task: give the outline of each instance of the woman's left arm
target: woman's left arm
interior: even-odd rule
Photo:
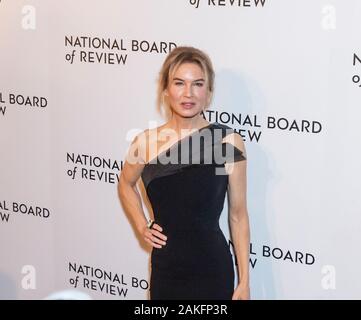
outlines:
[[[235,158],[235,162],[225,162],[225,168],[229,177],[228,190],[229,206],[229,221],[232,241],[237,261],[238,269],[239,282],[234,292],[232,299],[235,300],[245,300],[250,299],[249,278],[249,259],[250,235],[249,220],[247,206],[247,177],[246,173],[247,165],[245,148],[242,137],[239,134],[235,133],[226,137],[225,142],[228,142],[241,151],[244,157],[245,158],[239,156]]]

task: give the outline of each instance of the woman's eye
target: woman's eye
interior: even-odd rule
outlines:
[[[175,85],[182,85],[182,82],[175,82]]]
[[[202,87],[203,85],[204,84],[200,82],[195,84],[195,85],[199,87]]]

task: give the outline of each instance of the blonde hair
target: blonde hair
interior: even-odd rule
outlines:
[[[211,60],[206,53],[196,48],[188,46],[181,46],[173,49],[168,55],[165,60],[159,73],[157,99],[157,111],[161,113],[164,108],[165,118],[170,119],[172,115],[172,111],[171,107],[165,98],[164,93],[169,84],[169,81],[182,63],[194,63],[199,66],[205,75],[205,79],[208,90],[208,100],[206,108],[208,107],[212,99],[214,90],[214,72]]]

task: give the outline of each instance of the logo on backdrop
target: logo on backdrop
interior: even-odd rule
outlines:
[[[353,83],[357,85],[359,87],[361,87],[361,73],[357,73],[359,74],[354,74],[352,78]],[[353,65],[354,67],[358,67],[360,68],[361,63],[361,59],[358,55],[354,53],[353,56]],[[361,69],[357,69],[359,70],[355,72],[359,72],[360,70]]]
[[[14,202],[16,201],[11,202],[6,200],[0,200],[0,222],[9,222],[15,216],[25,216],[32,217],[36,219],[49,218],[50,216],[50,210],[44,207],[34,205],[26,204],[22,202]]]
[[[198,9],[200,5],[204,7],[233,7],[238,8],[242,7],[247,8],[261,8],[265,6],[266,2],[266,0],[189,0],[189,4],[193,6]]]
[[[319,134],[322,130],[322,124],[318,121],[307,119],[292,119],[280,116],[268,115],[270,116],[260,116],[256,114],[241,114],[210,110],[206,110],[206,113],[203,113],[203,117],[210,122],[219,122],[217,123],[228,125],[234,128],[234,131],[238,132],[242,136],[244,141],[259,142],[263,133],[263,129],[287,133],[294,134]]]
[[[129,274],[119,274],[115,272],[103,269],[104,268],[95,267],[74,262],[68,262],[69,282],[73,289],[85,289],[98,292],[105,294],[117,296],[125,299],[129,293],[129,290],[141,290],[146,291],[149,287],[149,283],[145,280]]]
[[[98,182],[102,182],[114,184],[119,182],[119,176],[120,166],[117,161],[109,158],[105,158],[100,156],[81,154],[72,152],[67,152],[66,157],[66,162],[72,166],[67,170],[67,176],[74,180],[88,180]]]
[[[66,35],[64,39],[64,44],[67,50],[65,57],[65,60],[71,64],[76,63],[106,64],[125,65],[128,61],[128,55],[133,53],[158,54],[168,54],[173,48],[177,46],[174,42],[161,41],[157,42],[155,41],[134,39],[130,40],[122,38],[109,38]]]
[[[0,115],[5,116],[8,106],[11,106],[11,108],[23,109],[40,110],[46,108],[48,103],[46,97],[33,96],[29,96],[21,94],[13,93],[8,93],[0,92]]]
[[[287,249],[278,247],[274,247],[267,245],[256,245],[250,242],[250,257],[249,261],[251,269],[255,269],[258,264],[259,259],[263,260],[268,259],[273,261],[277,260],[281,262],[297,264],[309,265],[313,265],[315,262],[315,257],[313,254],[294,249]],[[234,253],[233,247],[233,243],[229,240],[229,245],[233,254],[235,262],[235,265],[238,265],[237,260]]]

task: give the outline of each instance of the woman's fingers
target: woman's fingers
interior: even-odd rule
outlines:
[[[157,230],[161,232],[163,231],[162,227],[159,225],[155,223],[154,223],[152,227],[152,229]]]
[[[153,234],[154,234],[165,241],[167,240],[167,236],[166,236],[160,232],[164,231],[163,230],[161,226],[155,223],[152,228]]]
[[[162,234],[158,231],[150,229],[148,232],[149,232],[149,236],[148,236],[152,241],[162,245],[165,245],[166,243],[166,236]]]
[[[167,237],[163,234],[161,232],[154,230],[150,231],[152,232],[152,234],[156,236],[165,242],[167,239]]]
[[[151,229],[148,228],[146,231],[145,237],[144,237],[146,241],[156,248],[161,248],[163,244],[164,246],[166,243],[167,237],[159,231],[161,231],[163,230],[161,226],[157,224],[154,223]]]
[[[147,242],[154,247],[158,248],[162,248],[161,245],[159,245],[155,243],[148,238],[144,237],[146,238],[144,238],[146,242]]]

